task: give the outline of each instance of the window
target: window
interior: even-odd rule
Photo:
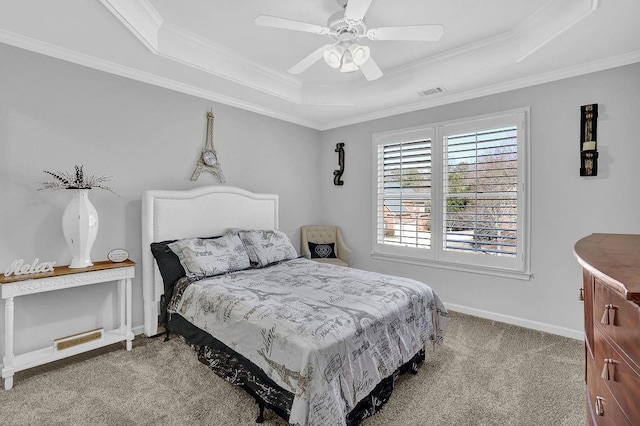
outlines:
[[[376,176],[374,257],[422,263],[441,267],[529,277],[528,237],[527,144],[527,109],[374,135]]]
[[[379,146],[382,163],[382,170],[379,180],[380,191],[379,196],[380,207],[379,212],[379,223],[384,227],[381,231],[381,241],[385,244],[417,247],[429,249],[431,245],[430,228],[431,204],[431,140],[426,139],[401,143],[393,143]]]

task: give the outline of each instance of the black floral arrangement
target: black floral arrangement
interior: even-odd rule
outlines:
[[[84,174],[83,166],[75,165],[75,173],[59,172],[60,171],[53,172],[44,170],[45,173],[51,176],[56,180],[42,182],[43,187],[38,190],[45,189],[55,190],[62,189],[92,189],[96,188],[103,189],[118,195],[111,187],[105,185],[105,182],[112,180],[110,176],[103,175],[101,176]]]

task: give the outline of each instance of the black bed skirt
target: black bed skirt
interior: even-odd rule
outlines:
[[[196,351],[198,359],[212,370],[220,377],[229,382],[242,388],[262,406],[270,409],[282,418],[288,422],[294,395],[281,387],[268,377],[262,369],[246,358],[231,349],[206,332],[190,323],[178,314],[171,314],[169,320],[168,329],[179,335]],[[406,363],[399,368],[391,375],[380,382],[367,397],[363,398],[346,417],[346,425],[351,426],[357,425],[363,420],[379,412],[390,397],[397,379],[402,374],[406,372],[417,373],[418,365],[425,360],[425,350],[421,349]]]

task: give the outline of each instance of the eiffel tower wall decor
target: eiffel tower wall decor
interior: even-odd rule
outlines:
[[[192,182],[193,181],[197,180],[200,175],[203,171],[211,173],[221,184],[226,182],[213,142],[213,135],[214,115],[211,111],[207,113],[207,134],[205,147],[202,150],[197,161],[195,169],[191,177]]]

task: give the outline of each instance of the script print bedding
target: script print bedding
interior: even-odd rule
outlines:
[[[343,425],[347,414],[384,379],[413,357],[429,341],[441,343],[448,321],[448,315],[440,300],[430,287],[414,280],[314,262],[304,259],[296,259],[261,269],[242,271],[193,282],[179,291],[171,309],[248,359],[265,371],[278,385],[295,394],[288,422],[295,425]]]

